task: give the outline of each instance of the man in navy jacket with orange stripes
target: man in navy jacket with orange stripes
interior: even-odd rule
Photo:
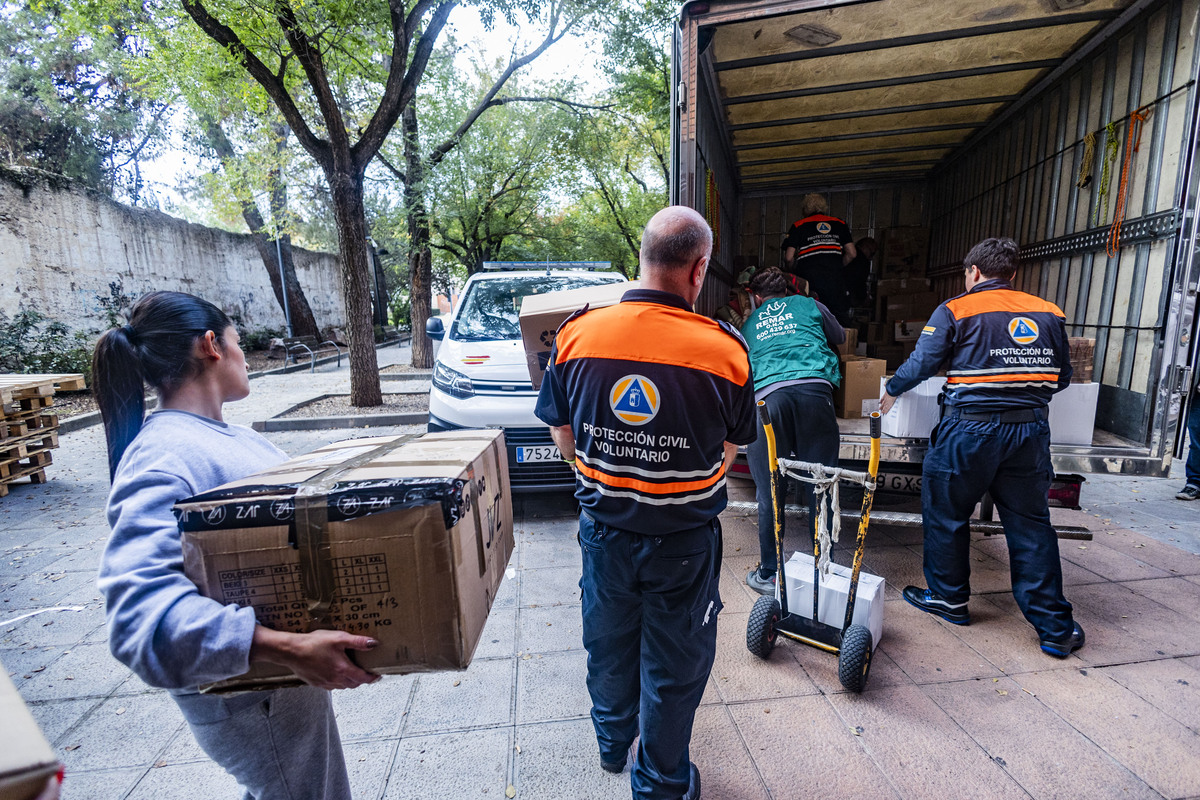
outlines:
[[[703,218],[690,208],[670,207],[657,213],[646,226],[641,245],[641,288],[627,291],[618,305],[573,315],[559,330],[536,406],[536,415],[549,425],[558,448],[577,470],[576,496],[581,504],[580,529],[583,636],[588,655],[588,685],[602,768],[621,773],[634,738],[641,736],[631,772],[632,795],[640,800],[697,800],[700,796],[700,774],[687,756],[693,721],[715,657],[721,557],[719,514],[726,506],[725,474],[738,448],[755,440],[754,394],[745,342],[731,326],[693,313],[692,307],[702,287],[712,247],[712,234]]]
[[[969,625],[969,517],[985,491],[990,493],[1000,513],[1008,545],[1013,594],[1023,614],[1038,633],[1042,651],[1062,659],[1084,644],[1084,632],[1073,620],[1071,604],[1064,598],[1057,536],[1050,522],[1047,493],[1053,474],[1049,450],[1048,404],[1052,395],[1070,384],[1071,370],[1064,315],[1056,305],[1012,288],[1020,248],[1011,238],[991,238],[977,244],[964,259],[966,293],[939,305],[921,334],[916,349],[887,384],[879,406],[887,414],[895,398],[945,367],[947,380],[942,399],[943,418],[934,429],[922,469],[922,500],[924,523],[924,570],[928,588],[908,586],[902,595],[910,604],[955,624]]]

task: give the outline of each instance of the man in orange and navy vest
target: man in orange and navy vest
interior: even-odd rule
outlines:
[[[1064,598],[1057,536],[1050,522],[1047,493],[1054,474],[1049,453],[1048,404],[1052,395],[1069,385],[1072,372],[1063,313],[1056,305],[1012,288],[1020,248],[1011,238],[991,238],[977,244],[964,259],[966,292],[937,307],[920,336],[915,351],[886,385],[879,407],[886,414],[897,397],[945,367],[947,379],[942,398],[943,417],[933,430],[922,470],[922,500],[924,523],[924,572],[928,588],[909,586],[903,592],[904,599],[917,608],[959,625],[969,625],[969,518],[985,491],[990,493],[1000,514],[1008,545],[1013,594],[1022,612],[1038,633],[1042,651],[1062,659],[1084,645],[1084,632],[1073,619],[1071,604]]]
[[[843,220],[829,215],[826,198],[820,193],[810,193],[803,198],[801,208],[803,218],[794,223],[784,242],[784,272],[792,272],[807,281],[810,295],[815,293],[817,298],[843,324],[850,324],[850,288],[846,273],[847,267],[856,257],[857,253],[849,227]]]
[[[669,207],[657,213],[646,226],[641,245],[641,288],[627,291],[618,305],[573,315],[560,329],[535,407],[567,461],[575,463],[580,516],[583,639],[588,655],[588,686],[602,769],[621,773],[634,738],[641,735],[631,771],[632,796],[641,800],[698,800],[701,776],[688,757],[693,720],[715,658],[722,537],[717,515],[726,507],[725,473],[741,445],[755,440],[754,393],[745,343],[731,326],[693,313],[692,307],[702,287],[712,248],[712,233],[701,215],[685,207]]]

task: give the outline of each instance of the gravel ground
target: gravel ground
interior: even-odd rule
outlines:
[[[428,374],[431,370],[428,368],[419,368],[406,364],[394,364],[382,368],[378,371],[382,374],[415,373],[419,373]]]
[[[90,391],[82,391],[78,392],[55,392],[53,405],[50,410],[58,414],[59,418],[62,419],[84,413],[95,411],[97,407],[95,399]]]
[[[420,393],[383,394],[383,405],[364,408],[350,405],[349,395],[338,395],[316,400],[279,416],[284,418],[345,416],[371,414],[393,414],[426,412],[428,408],[428,392]]]

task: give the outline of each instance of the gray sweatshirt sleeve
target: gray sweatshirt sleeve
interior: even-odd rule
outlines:
[[[256,623],[253,608],[228,605],[201,596],[195,584],[184,575],[180,534],[172,510],[174,503],[195,493],[182,477],[151,469],[115,482],[108,504],[108,519],[113,531],[101,561],[98,584],[106,599],[110,651],[151,686],[180,690],[242,674],[249,669],[249,651]]]

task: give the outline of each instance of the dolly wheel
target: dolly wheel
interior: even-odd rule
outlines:
[[[766,660],[774,649],[777,633],[777,626],[781,618],[781,608],[779,603],[774,597],[762,596],[756,600],[748,620],[746,639],[748,649],[753,654]]]
[[[838,672],[839,680],[846,689],[853,692],[860,693],[864,690],[869,672],[872,653],[872,633],[867,627],[860,625],[851,625],[844,634],[839,656]]]

